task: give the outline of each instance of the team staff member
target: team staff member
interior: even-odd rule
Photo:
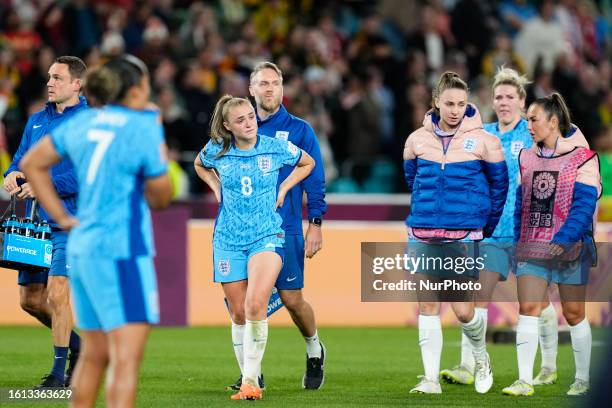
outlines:
[[[70,303],[68,276],[65,249],[68,234],[60,229],[58,225],[43,208],[39,208],[39,215],[44,220],[48,220],[52,228],[51,239],[53,245],[52,264],[48,272],[32,273],[20,271],[18,281],[20,288],[20,301],[22,309],[37,319],[46,326],[51,328],[54,348],[54,362],[50,373],[43,377],[40,387],[60,387],[70,384],[70,379],[80,351],[80,338],[72,329],[74,325]],[[21,160],[28,151],[46,135],[87,107],[86,99],[80,95],[86,67],[82,60],[73,56],[61,56],[56,59],[49,69],[49,79],[47,83],[48,101],[44,109],[31,116],[27,123],[18,149],[9,168],[5,173],[4,188],[12,195],[27,200],[27,212],[36,196],[28,181],[18,187],[18,180],[24,181],[25,177],[19,169]],[[63,160],[50,169],[54,188],[69,213],[75,215],[76,209],[78,187],[73,167],[69,161]],[[66,376],[64,372],[68,358],[70,362]]]
[[[75,372],[73,407],[93,407],[103,375],[108,367],[106,379],[106,405],[110,407],[133,407],[135,403],[139,369],[150,325],[159,322],[158,294],[153,259],[154,252],[152,226],[149,208],[163,208],[171,201],[172,187],[167,172],[167,160],[162,128],[156,112],[148,111],[150,90],[148,70],[143,62],[132,56],[125,56],[111,61],[88,76],[87,87],[98,103],[110,101],[111,105],[82,112],[46,137],[24,158],[23,167],[43,205],[63,229],[72,230],[68,242],[68,255],[71,266],[71,284],[78,324],[84,335],[83,353]],[[79,208],[76,218],[66,212],[52,187],[47,170],[65,156],[74,163],[79,187]]]

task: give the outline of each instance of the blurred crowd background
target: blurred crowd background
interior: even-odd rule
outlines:
[[[562,92],[570,107],[574,122],[582,129],[592,146],[601,153],[603,179],[612,181],[612,0],[491,0],[383,0],[373,1],[293,0],[227,0],[205,1],[171,0],[0,0],[0,165],[4,170],[18,145],[27,117],[45,104],[47,71],[56,56],[67,54],[81,56],[90,68],[126,51],[143,58],[152,72],[153,98],[161,110],[167,141],[171,149],[172,170],[178,198],[201,194],[204,184],[196,181],[192,166],[194,155],[207,141],[211,114],[217,98],[224,93],[248,96],[248,76],[255,63],[268,59],[278,64],[284,74],[286,109],[310,122],[317,134],[322,149],[329,192],[360,193],[383,193],[406,192],[401,173],[401,153],[406,137],[420,125],[431,103],[431,89],[441,72],[452,69],[468,80],[471,90],[470,98],[479,108],[484,121],[493,121],[491,83],[497,67],[504,64],[527,74],[533,82],[528,89],[528,101],[556,90]]]

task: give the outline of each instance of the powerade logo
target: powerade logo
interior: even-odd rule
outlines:
[[[37,251],[36,250],[9,245],[7,246],[7,250],[10,254],[10,252],[17,252],[23,254],[36,256],[37,255]]]
[[[283,305],[281,298],[280,297],[270,302],[272,303],[269,303],[267,311],[268,316],[271,314]]]

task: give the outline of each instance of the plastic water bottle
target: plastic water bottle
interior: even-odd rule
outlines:
[[[39,238],[45,240],[49,239],[51,234],[51,228],[49,225],[47,220],[43,220],[39,228]]]
[[[19,234],[21,233],[20,228],[20,221],[16,216],[15,214],[12,214],[8,220],[6,222],[6,229],[7,233],[14,234]]]
[[[34,236],[36,233],[36,228],[34,224],[30,218],[24,218],[22,224],[22,235],[23,235],[27,237]]]

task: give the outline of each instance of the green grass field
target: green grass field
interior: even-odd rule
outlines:
[[[390,406],[416,405],[421,406],[525,406],[552,407],[575,406],[580,400],[570,399],[564,395],[573,378],[574,366],[570,345],[560,345],[558,364],[560,380],[556,385],[536,388],[536,394],[530,398],[505,397],[501,393],[502,388],[512,383],[517,376],[515,345],[489,345],[495,380],[492,390],[486,395],[478,395],[471,386],[443,385],[443,394],[439,396],[408,394],[409,389],[417,383],[417,375],[422,374],[422,370],[416,328],[321,328],[320,334],[327,347],[326,380],[324,387],[318,391],[305,391],[300,388],[305,362],[303,341],[295,328],[271,328],[263,368],[267,389],[264,394],[264,401],[254,403],[263,406],[303,407]],[[191,407],[234,406],[248,403],[229,400],[230,392],[224,390],[224,386],[236,379],[238,372],[231,345],[230,328],[200,328],[180,329],[156,328],[151,335],[141,372],[138,400],[138,407]],[[26,387],[36,384],[40,377],[49,371],[51,360],[50,332],[46,329],[25,327],[0,327],[0,387]],[[458,363],[460,333],[458,328],[445,328],[444,332],[445,344],[442,360],[442,369]],[[594,330],[593,373],[597,362],[609,346],[604,339],[604,330]],[[61,407],[66,404],[56,403],[7,403],[3,406]],[[103,399],[99,398],[98,406],[103,406]]]

